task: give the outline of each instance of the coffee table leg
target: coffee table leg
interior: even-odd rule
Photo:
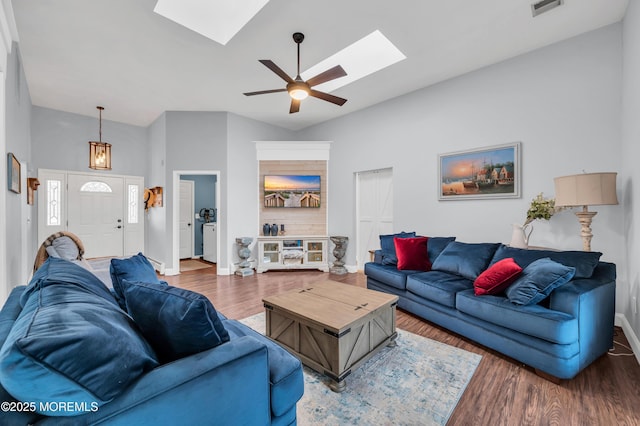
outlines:
[[[332,379],[329,385],[330,389],[334,392],[339,393],[343,392],[346,388],[346,380],[342,379],[343,380],[336,380]]]
[[[397,345],[397,333],[394,333],[394,334],[389,342],[387,346],[392,347],[396,347]]]

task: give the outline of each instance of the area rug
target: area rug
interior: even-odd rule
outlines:
[[[311,425],[445,425],[481,360],[479,355],[419,336],[403,330],[398,330],[397,346],[393,348],[387,347],[348,376],[346,390],[340,394],[329,390],[327,379],[322,375],[304,367],[305,392],[297,407],[298,424],[302,426]],[[264,335],[265,329],[264,312],[240,321]]]

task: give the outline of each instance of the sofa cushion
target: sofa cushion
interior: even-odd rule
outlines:
[[[597,266],[602,253],[598,252],[570,251],[537,250],[531,249],[522,249],[501,245],[496,251],[491,263],[494,263],[505,258],[513,257],[517,264],[524,268],[534,261],[543,258],[547,258],[567,266],[576,268],[575,278],[588,278],[592,276],[594,270]]]
[[[521,306],[513,304],[506,298],[502,296],[489,295],[481,297],[476,297],[472,291],[462,291],[456,295],[456,306],[459,311],[473,316],[488,322],[558,344],[569,344],[575,342],[579,336],[577,319],[569,314],[548,309],[538,305]]]
[[[416,232],[399,232],[401,233],[394,234],[380,235],[380,244],[382,252],[382,263],[386,265],[396,265],[398,261],[395,248],[394,238],[405,238],[416,237]]]
[[[80,287],[86,291],[94,294],[117,306],[117,302],[111,292],[102,281],[89,271],[76,263],[61,258],[49,257],[35,272],[31,280],[27,286],[21,297],[21,306],[24,306],[26,302],[32,295],[35,292],[51,283],[66,283]]]
[[[155,270],[149,261],[141,252],[136,255],[122,259],[111,259],[110,266],[110,273],[112,280],[114,292],[116,299],[122,308],[125,309],[122,281],[153,283],[157,284],[161,283],[156,274]]]
[[[53,261],[66,262],[69,270],[67,282],[41,277],[26,300],[23,308],[0,351],[0,381],[5,389],[18,400],[36,403],[39,413],[54,416],[65,416],[85,414],[83,407],[94,410],[113,399],[146,372],[156,367],[158,363],[153,350],[140,334],[132,319],[111,300],[96,294],[92,288],[105,287],[97,277],[93,277],[94,282],[89,285],[84,280],[90,279],[92,275],[78,266],[60,259],[50,258],[45,263]],[[46,403],[54,401],[73,401],[78,411],[63,411],[46,410]],[[74,271],[79,273],[76,282],[70,282]]]
[[[433,271],[418,273],[412,275],[407,278],[407,290],[416,295],[431,301],[436,302],[442,305],[455,308],[455,296],[457,292],[473,287],[473,282],[463,277],[445,272],[437,271]]]
[[[229,340],[229,335],[219,318],[213,305],[205,296],[185,289],[151,283],[135,282],[123,280],[121,284],[127,310],[157,354],[161,362],[168,362],[215,347]]]
[[[474,282],[474,290],[476,295],[499,294],[503,292],[507,287],[511,285],[522,272],[522,268],[515,262],[513,258],[505,258],[492,265],[478,276]]]
[[[548,258],[543,258],[530,263],[523,271],[520,277],[517,278],[512,285],[505,290],[506,295],[512,303],[520,305],[526,305],[537,304],[547,297],[554,289],[570,281],[575,274],[576,268],[563,265]]]
[[[234,320],[224,320],[224,326],[228,330],[231,340],[244,336],[253,336],[267,346],[268,352],[271,405],[271,410],[274,416],[281,416],[293,407],[304,392],[304,382],[301,364],[298,358],[292,356],[289,352],[279,345],[248,327]]]
[[[455,241],[455,237],[429,237],[428,245],[427,246],[430,262],[433,263],[443,250],[453,241]]]
[[[432,268],[427,249],[429,237],[415,237],[413,238],[394,238],[395,247],[398,260],[397,265],[397,269],[402,270],[411,270],[428,271]]]
[[[364,272],[370,278],[390,286],[404,291],[406,288],[407,277],[421,271],[405,270],[398,270],[395,265],[386,265],[370,262],[365,264]]]
[[[498,243],[465,243],[454,241],[449,243],[435,260],[432,266],[432,270],[435,270],[459,275],[473,281],[482,272],[486,269],[494,254],[499,245]]]

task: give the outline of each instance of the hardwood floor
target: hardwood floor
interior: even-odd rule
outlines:
[[[640,425],[640,366],[634,356],[615,356],[608,354],[601,357],[572,380],[555,384],[536,375],[531,368],[399,309],[397,316],[397,327],[483,356],[482,360],[460,401],[449,419],[448,425]],[[320,272],[281,272],[273,271],[244,278],[232,276],[216,276],[213,269],[205,269],[162,278],[172,285],[196,291],[207,296],[219,311],[229,318],[240,319],[261,312],[263,297],[298,287],[302,284],[331,279],[348,284],[366,287],[366,277],[361,273],[338,276]],[[628,342],[620,329],[616,329],[616,341],[628,346]],[[631,352],[616,344],[615,353],[620,354]]]

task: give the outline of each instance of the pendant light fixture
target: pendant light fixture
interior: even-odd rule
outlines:
[[[89,166],[90,169],[99,170],[111,170],[111,144],[102,141],[102,112],[105,108],[101,106],[96,107],[99,111],[99,141],[90,141]]]

